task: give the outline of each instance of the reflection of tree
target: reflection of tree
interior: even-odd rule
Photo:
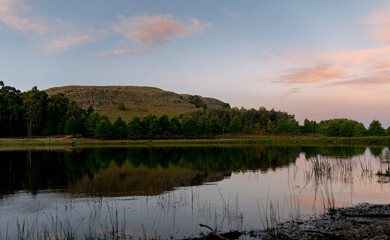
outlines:
[[[305,157],[308,159],[312,157],[314,157],[318,155],[330,157],[345,158],[349,158],[358,155],[364,154],[366,147],[354,147],[350,146],[346,147],[345,146],[341,147],[301,147],[301,151],[305,153]]]
[[[373,156],[378,157],[382,155],[383,149],[382,147],[370,147],[370,151]]]
[[[118,167],[112,175],[121,175],[122,181],[130,173],[118,172],[125,166],[131,166],[134,175],[142,177],[141,172],[147,170],[150,177],[158,178],[160,176],[166,176],[160,181],[166,181],[164,192],[179,186],[199,185],[207,181],[219,181],[225,176],[230,176],[232,172],[258,170],[264,172],[288,165],[296,160],[300,153],[304,152],[306,156],[314,156],[318,154],[334,156],[350,156],[363,153],[365,148],[358,148],[348,147],[344,148],[298,147],[245,146],[241,147],[197,147],[141,148],[106,148],[80,149],[73,151],[58,152],[50,151],[0,152],[0,196],[20,190],[24,190],[34,193],[41,189],[60,189],[74,185],[82,179],[86,181],[91,181],[98,175],[114,164]],[[158,179],[153,179],[154,183],[143,183],[139,188],[143,187],[147,188],[160,187],[162,183],[156,183]],[[122,182],[112,182],[112,184],[125,184]],[[131,184],[122,187],[132,188]],[[175,178],[174,174],[182,175]],[[176,180],[168,179],[168,177]]]

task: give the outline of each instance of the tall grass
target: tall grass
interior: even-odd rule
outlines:
[[[126,223],[128,216],[127,208],[119,207],[116,202],[104,204],[101,199],[91,204],[81,212],[76,209],[71,201],[65,201],[55,206],[52,213],[46,213],[41,211],[31,218],[17,219],[15,224],[16,228],[16,232],[8,233],[0,233],[0,240],[5,239],[32,240],[51,239],[61,240],[64,239],[94,239],[115,240],[138,239],[162,239],[154,229],[162,220],[165,227],[167,219],[172,224],[168,231],[172,231],[170,236],[174,237],[176,228],[176,216],[183,208],[187,208],[190,204],[194,205],[198,205],[195,218],[194,229],[201,223],[215,226],[215,231],[228,231],[233,230],[242,232],[243,228],[244,215],[239,206],[239,193],[234,195],[223,193],[221,189],[215,188],[219,195],[219,199],[211,201],[210,199],[201,200],[198,190],[186,191],[168,192],[156,197],[152,203],[145,197],[145,202],[147,211],[144,213],[151,216],[155,221],[152,226],[150,222],[145,223],[137,222],[137,232],[134,227],[132,233]],[[165,231],[159,227],[158,231]],[[162,234],[169,234],[169,232],[165,232]],[[84,215],[86,211],[88,214]]]
[[[283,211],[280,210],[279,202],[278,201],[274,202],[270,201],[269,198],[269,190],[267,194],[267,199],[265,205],[261,206],[259,202],[257,200],[258,213],[263,229],[265,229],[272,238],[276,238],[277,239],[279,235],[280,237],[281,231],[280,224],[283,219]]]
[[[120,224],[118,213],[118,209],[115,209],[108,205],[107,206],[108,211],[103,222],[98,211],[102,209],[94,207],[96,211],[92,211],[88,217],[87,221],[87,229],[83,229],[80,231],[85,233],[77,236],[77,233],[85,218],[80,219],[79,223],[75,222],[68,216],[63,216],[56,211],[56,214],[44,214],[46,218],[45,223],[39,224],[38,213],[35,219],[31,222],[27,219],[19,220],[18,218],[15,223],[16,227],[16,231],[15,235],[10,235],[8,231],[8,223],[5,235],[4,237],[0,232],[0,239],[35,240],[47,240],[51,239],[60,240],[87,239],[122,240],[131,239],[134,237],[126,234],[126,218],[124,212],[124,221]]]

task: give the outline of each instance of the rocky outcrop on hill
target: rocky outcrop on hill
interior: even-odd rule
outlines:
[[[122,86],[65,86],[52,88],[44,90],[50,95],[62,93],[68,98],[77,102],[82,107],[86,109],[91,106],[96,110],[108,116],[113,119],[119,116],[127,120],[136,115],[141,117],[150,114],[161,115],[165,114],[171,117],[184,113],[194,111],[199,107],[189,100],[194,96],[186,94],[179,94],[152,87]],[[213,108],[220,109],[229,105],[217,99],[195,96],[209,108]],[[125,108],[120,110],[118,108],[119,104],[123,104]]]

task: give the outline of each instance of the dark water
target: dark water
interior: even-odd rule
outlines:
[[[130,148],[95,148],[79,149],[65,148],[43,149],[0,149],[0,238],[15,238],[19,236],[49,236],[102,237],[118,229],[118,235],[142,237],[180,238],[184,236],[195,236],[208,230],[199,227],[200,222],[222,231],[262,228],[270,224],[266,219],[275,214],[279,220],[302,217],[306,214],[318,214],[328,207],[347,206],[362,202],[387,203],[390,198],[390,186],[387,178],[381,178],[376,175],[377,170],[387,170],[388,148],[342,147],[290,147],[244,146],[240,147]]]

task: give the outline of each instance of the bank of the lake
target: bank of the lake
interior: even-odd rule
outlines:
[[[194,139],[158,139],[136,140],[104,140],[88,138],[77,138],[69,136],[40,137],[32,138],[0,138],[0,147],[28,147],[51,146],[95,147],[103,146],[105,147],[132,146],[191,146],[214,145],[287,145],[310,146],[330,146],[334,145],[343,146],[388,146],[390,143],[390,136],[376,137],[377,136],[363,137],[334,137],[312,136],[293,136],[257,135],[242,135],[238,136],[223,136],[220,138]]]
[[[390,205],[386,204],[375,204],[363,203],[351,207],[337,208],[328,210],[328,212],[320,215],[321,216],[311,216],[304,220],[291,221],[283,222],[275,224],[273,228],[257,231],[253,231],[247,234],[255,238],[262,239],[300,239],[304,240],[315,239],[337,239],[341,240],[356,239],[390,239]]]

